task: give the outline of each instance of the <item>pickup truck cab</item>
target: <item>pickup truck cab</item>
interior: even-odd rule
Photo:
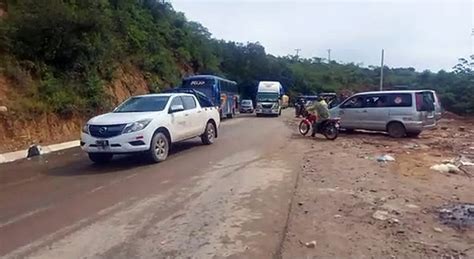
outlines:
[[[104,163],[110,161],[114,154],[143,153],[153,162],[160,162],[165,160],[173,143],[196,137],[200,137],[203,143],[207,145],[212,144],[217,136],[220,121],[219,112],[216,107],[202,107],[194,95],[183,93],[170,93],[166,94],[150,94],[131,97],[116,108],[112,112],[97,116],[89,120],[82,130],[81,137],[81,148],[88,153],[90,159],[96,163]]]

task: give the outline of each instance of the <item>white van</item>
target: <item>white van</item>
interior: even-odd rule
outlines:
[[[436,127],[435,108],[434,91],[430,90],[409,90],[405,91],[389,91],[367,92],[359,93],[352,96],[337,106],[330,110],[331,116],[340,118],[341,127],[349,130],[358,129],[382,131],[388,132],[390,136],[398,138],[406,136],[417,136],[425,129],[430,129]]]

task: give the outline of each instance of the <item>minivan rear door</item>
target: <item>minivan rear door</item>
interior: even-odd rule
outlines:
[[[415,94],[416,104],[416,108],[417,112],[419,112],[420,119],[422,122],[423,126],[427,126],[434,125],[436,124],[435,113],[434,97],[432,92],[428,91],[421,91],[423,92],[418,92]]]

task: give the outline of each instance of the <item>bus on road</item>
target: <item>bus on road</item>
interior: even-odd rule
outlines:
[[[194,89],[206,95],[211,101],[214,105],[219,107],[220,115],[222,117],[232,118],[235,114],[238,109],[239,99],[237,83],[217,76],[209,75],[196,75],[198,76],[193,76],[183,79],[182,83],[181,88],[189,88]]]

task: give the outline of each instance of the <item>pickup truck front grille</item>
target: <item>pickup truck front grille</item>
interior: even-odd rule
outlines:
[[[273,107],[273,104],[263,104],[262,107],[268,109]]]
[[[89,125],[89,131],[91,136],[99,138],[109,138],[121,135],[123,130],[126,125],[127,124],[120,124],[116,125]]]

